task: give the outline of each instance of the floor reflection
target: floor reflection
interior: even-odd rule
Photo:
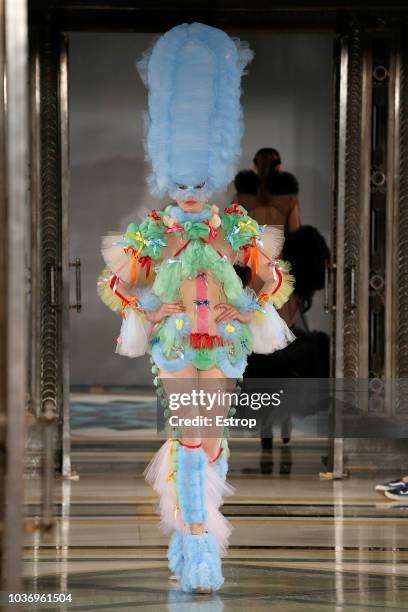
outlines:
[[[81,475],[78,481],[55,480],[54,529],[48,533],[31,532],[26,535],[24,558],[25,591],[33,593],[66,591],[72,593],[72,603],[61,604],[55,609],[71,611],[190,610],[217,612],[223,610],[336,611],[408,610],[408,534],[405,529],[408,507],[393,503],[374,492],[374,484],[393,474],[354,475],[351,479],[333,482],[319,480],[318,475],[325,468],[321,461],[327,450],[323,441],[292,438],[288,445],[277,439],[270,450],[262,450],[259,440],[231,440],[232,457],[230,479],[236,490],[235,496],[227,500],[223,510],[234,526],[229,556],[224,562],[225,584],[217,595],[184,595],[177,583],[170,581],[166,561],[167,538],[159,530],[154,508],[156,498],[141,477],[142,471],[159,442],[147,426],[148,420],[143,412],[144,436],[122,427],[115,417],[109,427],[98,427],[94,420],[87,428],[81,422],[73,431],[73,467]],[[39,479],[34,477],[27,482],[26,515],[32,518],[38,515],[40,495]],[[51,610],[50,606],[30,604],[30,610]],[[89,401],[86,408],[89,417]]]

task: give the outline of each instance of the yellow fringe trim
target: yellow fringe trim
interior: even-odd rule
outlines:
[[[288,300],[294,289],[295,277],[290,274],[291,265],[288,262],[281,260],[280,265],[282,276],[282,283],[278,291],[271,296],[270,301],[272,302],[276,309],[280,309]]]
[[[97,293],[99,297],[105,305],[117,314],[122,314],[122,301],[119,297],[115,295],[110,287],[111,278],[112,274],[109,269],[104,269],[98,277],[97,284]]]

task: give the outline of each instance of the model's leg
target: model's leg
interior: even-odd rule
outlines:
[[[190,560],[202,558],[195,547],[199,546],[202,539],[206,557],[213,576],[211,585],[212,591],[219,587],[223,582],[220,554],[222,548],[225,552],[230,532],[230,525],[219,512],[218,509],[222,502],[223,493],[225,489],[224,481],[225,481],[228,467],[227,458],[228,447],[221,448],[221,444],[224,434],[224,426],[222,422],[217,424],[216,417],[223,417],[228,413],[230,405],[229,398],[223,395],[233,391],[235,386],[235,380],[225,378],[221,371],[217,368],[212,368],[211,370],[198,370],[198,390],[210,395],[215,401],[211,401],[212,409],[206,410],[207,402],[201,408],[201,415],[211,417],[212,423],[209,427],[201,427],[202,441],[202,447],[207,460],[206,465],[207,476],[210,480],[207,496],[210,512],[209,522],[207,526],[208,533],[204,533],[196,540],[196,536],[190,537],[190,556],[187,547],[186,560],[183,575],[183,584],[189,591],[189,585],[194,586],[198,585],[193,573],[187,571],[195,565]],[[215,478],[210,475],[214,469]],[[207,394],[203,397],[208,398]]]
[[[207,494],[208,458],[201,445],[187,446],[181,439],[177,453],[177,475],[176,484],[180,509],[183,520],[189,526],[189,532],[183,537],[183,554],[184,560],[182,574],[182,587],[184,591],[210,592],[219,589],[223,582],[218,543],[214,535],[206,530],[209,514],[209,508]]]
[[[221,426],[211,433],[210,437],[203,437],[203,446],[209,459],[210,466],[225,483],[228,470],[228,460],[229,452],[226,439],[223,441],[224,431],[224,427]],[[199,372],[200,384],[208,390],[212,387],[218,388],[224,400],[219,404],[214,406],[215,413],[221,416],[227,416],[229,411],[230,405],[229,397],[234,391],[237,379],[225,378],[222,372],[217,367],[213,369]],[[219,505],[221,505],[224,497],[220,494],[219,501]]]
[[[158,375],[161,380],[166,399],[168,399],[171,393],[179,392],[183,392],[187,393],[192,391],[197,381],[197,371],[190,363],[186,368],[172,373],[160,369]],[[182,576],[184,561],[183,546],[183,533],[177,528],[170,538],[168,553],[169,568],[175,576]],[[180,438],[186,443],[192,445],[199,444],[201,440],[191,436],[191,432],[187,431],[180,431]],[[197,530],[202,533],[202,523],[193,524],[189,527],[193,532]],[[175,507],[174,511],[176,514],[177,510]],[[172,414],[177,414],[177,410]]]
[[[175,393],[193,397],[193,392],[197,390],[198,376],[197,369],[190,364],[185,368],[173,373],[162,370],[158,371],[162,382],[166,398]],[[180,445],[187,449],[193,450],[201,448],[201,436],[199,427],[180,425],[178,428],[179,434],[178,436]],[[188,405],[181,405],[174,413],[180,418],[193,418],[199,415],[199,407],[192,404]],[[204,531],[203,521],[189,523],[190,531],[196,535]],[[187,478],[191,476],[190,472],[193,468],[193,465],[186,466]],[[197,461],[200,453],[192,453],[191,457]],[[183,458],[184,454],[190,455],[185,451],[181,451]],[[184,478],[184,471],[179,478]],[[185,482],[182,486],[186,486]]]
[[[181,425],[178,429],[179,435],[174,456],[175,473],[174,478],[177,496],[177,505],[176,512],[179,510],[184,523],[188,528],[188,533],[181,538],[177,532],[173,535],[169,551],[170,569],[181,570],[183,591],[211,591],[219,589],[223,581],[216,543],[213,537],[204,530],[208,517],[208,511],[206,501],[206,474],[208,467],[208,458],[203,449],[199,429]],[[183,418],[193,418],[200,415],[200,407],[193,402],[193,392],[199,390],[197,371],[190,366],[177,373],[159,372],[166,398],[171,393],[191,394],[191,404],[178,411]],[[182,562],[180,558],[180,545],[182,539]]]
[[[215,462],[218,457],[220,449],[220,445],[224,435],[224,424],[216,425],[215,417],[225,417],[228,413],[230,407],[229,398],[229,394],[233,393],[237,379],[226,378],[220,369],[215,367],[207,370],[202,370],[198,372],[199,384],[200,388],[206,393],[211,394],[216,400],[208,414],[213,417],[213,423],[210,428],[202,430],[202,437],[203,447],[207,455],[210,462]]]

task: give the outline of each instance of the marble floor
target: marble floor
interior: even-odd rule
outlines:
[[[213,612],[234,610],[319,611],[387,611],[408,609],[408,532],[406,528],[408,506],[391,502],[374,491],[374,485],[395,474],[362,472],[340,481],[319,480],[319,473],[325,472],[326,441],[295,437],[286,446],[276,437],[272,451],[261,451],[258,439],[231,440],[231,462],[229,480],[236,490],[235,495],[227,499],[223,510],[234,526],[228,558],[224,560],[225,584],[216,595],[184,595],[177,582],[170,581],[166,563],[166,537],[159,530],[155,509],[156,497],[141,477],[143,469],[160,442],[154,434],[146,410],[148,397],[114,398],[115,402],[138,403],[143,424],[139,428],[137,419],[128,429],[115,422],[116,414],[107,422],[96,422],[89,404],[114,400],[93,394],[92,398],[79,396],[74,399],[85,404],[86,417],[74,419],[72,425],[72,464],[79,476],[78,480],[54,479],[54,526],[46,532],[35,529],[35,521],[40,511],[40,480],[33,475],[26,481],[26,505],[27,527],[24,555],[24,584],[26,592],[63,592],[72,594],[72,601],[59,604],[30,604],[27,610],[129,611],[134,610],[165,611],[191,610]]]

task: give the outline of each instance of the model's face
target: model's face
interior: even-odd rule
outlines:
[[[173,191],[170,195],[182,210],[189,212],[200,212],[207,200],[208,195],[206,192],[206,183],[204,181],[198,184],[190,186],[179,183],[175,183]]]
[[[197,199],[191,196],[184,200],[176,199],[177,205],[183,210],[187,212],[200,212],[204,205],[206,200],[202,199],[202,200]]]

